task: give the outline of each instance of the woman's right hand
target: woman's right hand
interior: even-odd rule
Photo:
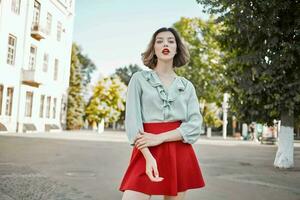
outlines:
[[[151,181],[155,182],[159,182],[163,180],[165,178],[159,177],[159,174],[156,161],[154,157],[152,155],[150,158],[150,156],[146,158],[146,173]]]

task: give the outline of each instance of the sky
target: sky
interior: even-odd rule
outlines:
[[[77,43],[82,49],[85,54],[94,62],[97,67],[92,77],[92,83],[96,81],[100,76],[107,76],[113,73],[116,68],[127,66],[130,64],[137,64],[142,67],[144,67],[141,60],[141,54],[146,48],[150,40],[153,33],[158,29],[162,27],[170,27],[182,17],[199,17],[206,20],[209,16],[202,12],[202,5],[197,4],[196,0],[154,0],[150,1],[142,0],[76,0],[75,9],[75,17],[73,35],[73,41]]]

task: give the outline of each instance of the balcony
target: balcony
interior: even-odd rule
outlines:
[[[46,35],[46,33],[45,29],[44,29],[37,23],[33,23],[31,31],[31,36],[37,40],[40,41],[41,39],[45,39]]]
[[[35,69],[22,69],[22,82],[23,84],[38,88],[41,83],[41,82],[37,80],[37,76],[38,77],[36,73],[37,73]]]

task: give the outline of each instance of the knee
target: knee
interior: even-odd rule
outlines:
[[[184,199],[185,195],[186,192],[180,192],[176,195],[178,196],[169,196],[165,195],[164,198],[164,200],[184,200],[185,198]]]
[[[127,191],[124,191],[123,195],[122,200],[149,200],[151,196],[140,192],[129,190],[125,190]]]

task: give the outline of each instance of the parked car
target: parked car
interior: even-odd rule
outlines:
[[[263,127],[262,133],[260,137],[259,138],[259,139],[262,145],[263,144],[275,144],[275,143],[277,140],[277,130],[275,126],[267,126],[266,123]]]

